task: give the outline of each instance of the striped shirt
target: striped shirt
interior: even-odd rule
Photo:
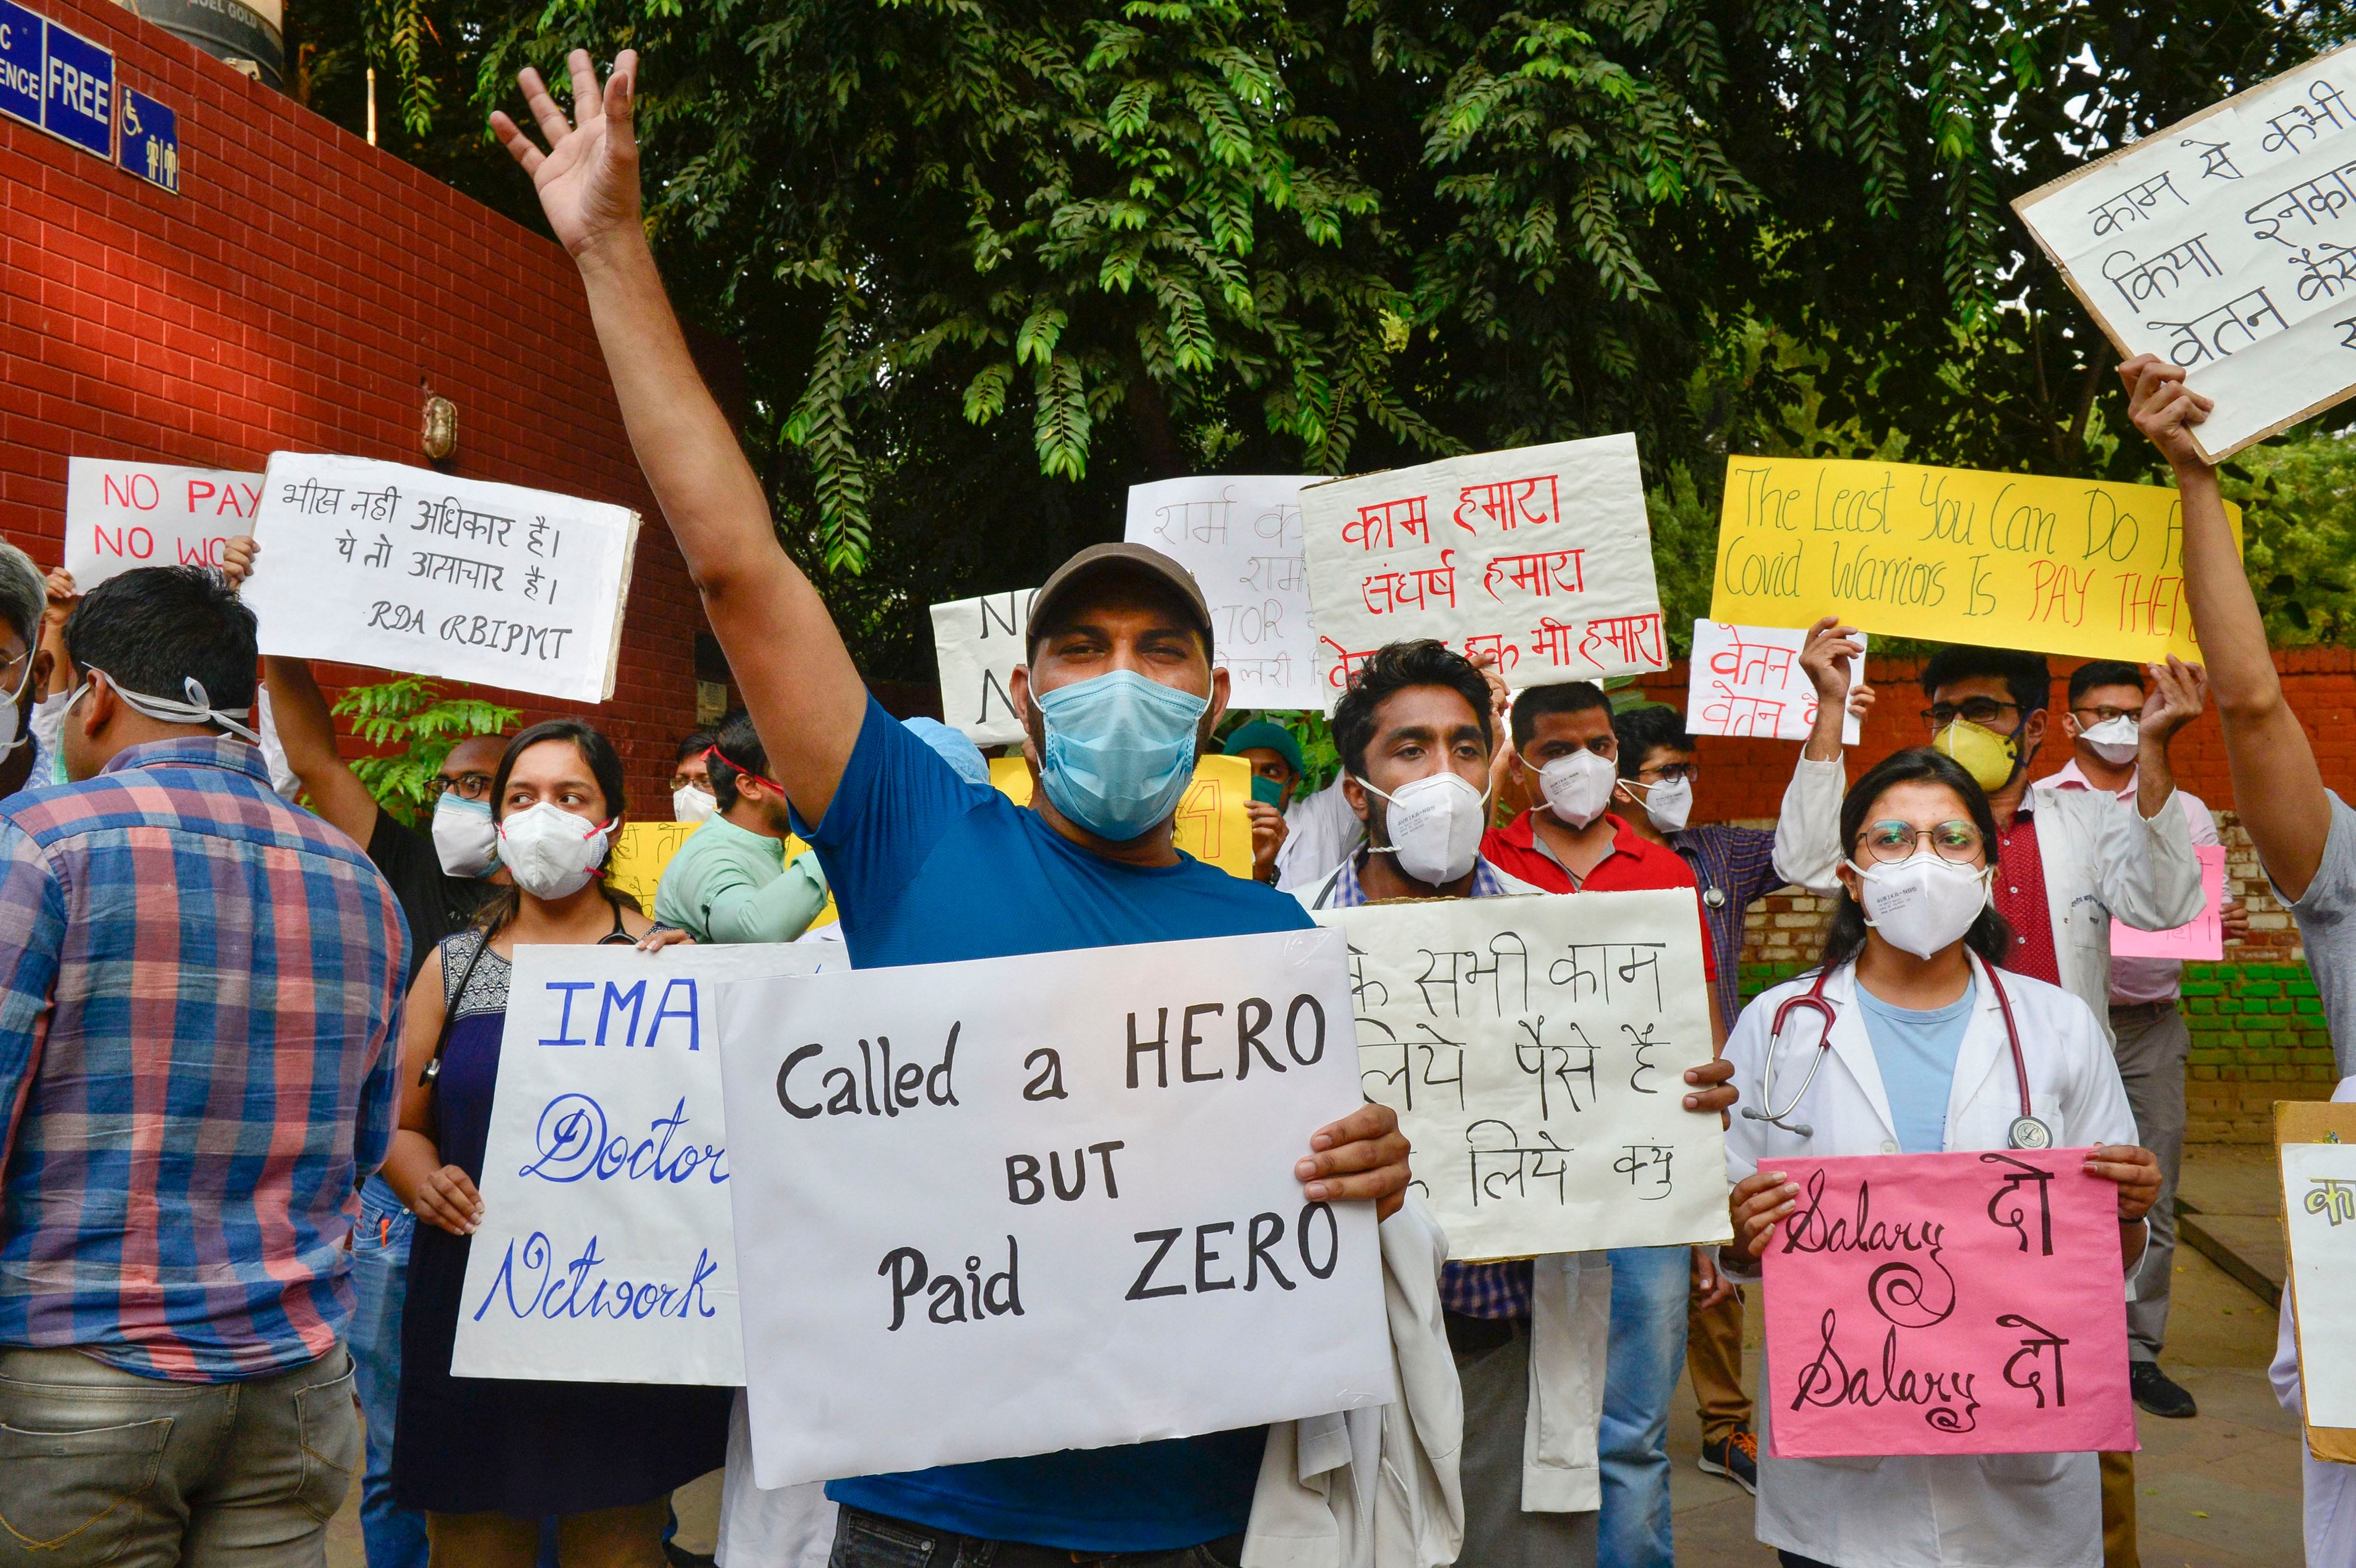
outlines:
[[[380,1162],[391,1132],[407,937],[389,887],[357,848],[316,817],[273,795],[258,750],[223,736],[151,742],[122,751],[95,779],[23,792],[0,804],[0,1105],[7,1109],[0,1162],[0,1347],[77,1348],[134,1374],[194,1382],[241,1381],[297,1366],[331,1349],[352,1312],[346,1242],[358,1211],[357,1184]]]
[[[1710,980],[1723,1026],[1730,1031],[1740,1012],[1740,957],[1744,944],[1746,912],[1751,903],[1787,884],[1773,864],[1774,833],[1771,830],[1726,825],[1708,825],[1684,829],[1667,836],[1669,845],[1693,871],[1699,890],[1703,915],[1717,959]]]

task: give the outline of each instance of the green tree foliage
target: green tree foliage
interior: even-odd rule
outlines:
[[[350,688],[332,707],[333,714],[349,720],[353,732],[374,748],[400,748],[392,753],[357,760],[352,771],[381,807],[403,823],[414,824],[432,798],[427,788],[456,742],[466,738],[501,734],[521,717],[516,709],[480,699],[445,696],[436,683],[418,677],[404,676],[385,683]]]
[[[2247,449],[2226,465],[2222,477],[2226,497],[2244,507],[2244,559],[2272,642],[2279,647],[2356,642],[2356,438],[2345,432],[2317,432],[2297,439]]]

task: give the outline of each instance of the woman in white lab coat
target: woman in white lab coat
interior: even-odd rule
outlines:
[[[1765,992],[1745,1010],[1726,1048],[1744,1109],[1726,1136],[1735,1243],[1725,1253],[1730,1272],[1749,1275],[1800,1192],[1777,1171],[1778,1157],[2005,1149],[2020,1115],[2020,1083],[1987,964],[2008,954],[2011,934],[1988,898],[1995,826],[1983,791],[1953,760],[1922,749],[1897,753],[1866,773],[1843,799],[1843,889],[1826,937],[1821,997],[1832,1009],[1828,1051],[1816,1050],[1822,1014],[1794,1007],[1774,1061],[1773,1102],[1764,1083],[1771,1026],[1780,1006],[1816,983],[1813,973]],[[2083,1454],[1773,1459],[1766,1441],[1774,1414],[1762,1399],[1756,1535],[1780,1551],[1784,1568],[1921,1568],[2005,1563],[2019,1568],[2098,1568],[2103,1560],[2098,1459]],[[2080,999],[2052,985],[2007,972],[2000,981],[2017,1023],[2032,1114],[2051,1147],[2094,1147],[2086,1169],[2118,1183],[2122,1253],[2130,1278],[2147,1242],[2143,1217],[2158,1191],[2156,1157],[2135,1145],[2136,1131],[2104,1030]],[[1803,1093],[1812,1059],[1822,1064]]]

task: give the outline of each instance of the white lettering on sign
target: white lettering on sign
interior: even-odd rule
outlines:
[[[109,95],[110,84],[105,78],[81,71],[67,61],[53,55],[48,61],[50,89],[50,101],[91,119],[101,120],[110,118]]]

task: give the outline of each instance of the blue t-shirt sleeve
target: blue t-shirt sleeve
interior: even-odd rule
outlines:
[[[837,901],[846,912],[873,909],[905,885],[931,855],[944,831],[992,793],[964,781],[932,748],[889,715],[871,696],[854,750],[821,822],[805,828],[798,813],[795,825],[818,851]]]

